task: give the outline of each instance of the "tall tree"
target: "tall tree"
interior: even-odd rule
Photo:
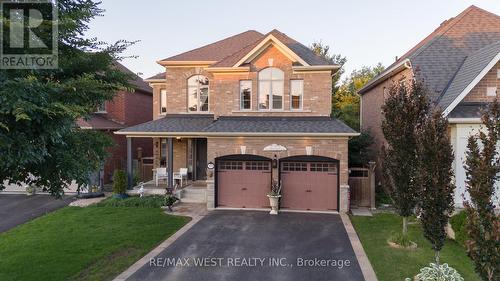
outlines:
[[[57,4],[59,20],[49,23],[58,26],[58,44],[59,68],[46,70],[0,70],[0,189],[4,188],[4,181],[15,184],[24,183],[41,187],[56,196],[62,195],[64,190],[74,179],[79,186],[87,184],[90,173],[98,168],[106,156],[105,150],[111,143],[109,138],[98,132],[77,129],[75,122],[78,118],[85,118],[106,100],[111,100],[115,92],[128,87],[129,76],[121,72],[113,66],[113,61],[121,59],[120,54],[132,42],[120,41],[110,45],[85,37],[89,22],[94,18],[102,15],[103,10],[98,7],[100,3],[89,0],[58,0]],[[2,18],[4,25],[10,24],[6,18]]]
[[[420,201],[421,211],[421,218],[424,236],[431,242],[433,250],[435,250],[435,262],[439,265],[439,254],[444,244],[446,237],[446,227],[450,217],[454,209],[453,198],[453,194],[455,186],[453,179],[453,170],[452,166],[454,159],[453,151],[448,133],[448,123],[447,118],[443,117],[440,110],[435,110],[432,115],[427,118],[417,132],[417,144],[419,173],[418,181],[421,185]]]
[[[413,214],[416,205],[418,201],[418,191],[419,185],[417,181],[418,165],[416,128],[420,127],[429,111],[428,91],[422,83],[412,80],[411,84],[395,82],[389,91],[389,94],[382,108],[383,117],[382,130],[387,143],[387,147],[383,147],[383,170],[386,183],[391,191],[391,197],[398,212],[403,219],[403,235],[407,236],[407,218]]]
[[[326,45],[319,41],[320,42],[315,42],[311,44],[310,48],[313,52],[330,62],[339,65],[340,67],[334,74],[332,77],[332,94],[334,97],[339,88],[339,83],[342,75],[344,74],[345,70],[343,67],[347,61],[346,57],[345,57],[340,54],[330,54],[330,46]]]
[[[465,201],[464,204],[468,217],[466,228],[468,235],[468,239],[466,243],[468,254],[474,262],[476,271],[483,279],[489,281],[500,280],[500,218],[495,212],[495,205],[499,200],[494,198],[495,186],[498,182],[500,170],[500,159],[497,145],[500,139],[500,111],[498,102],[496,101],[490,105],[489,111],[484,112],[482,116],[482,122],[486,131],[481,131],[476,135],[471,135],[468,140],[465,164],[464,166],[466,173],[466,189],[470,196],[470,200]]]

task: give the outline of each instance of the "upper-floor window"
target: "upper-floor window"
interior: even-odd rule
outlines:
[[[209,82],[208,78],[202,75],[195,75],[188,78],[188,112],[208,112],[209,108]]]
[[[260,71],[258,76],[259,82],[259,88],[258,109],[264,110],[283,109],[284,82],[284,72],[277,68],[270,67]]]
[[[303,101],[303,80],[291,80],[290,87],[290,108],[293,110],[298,110],[302,109]]]
[[[167,112],[167,93],[166,89],[161,89],[160,92],[160,114],[166,114]]]
[[[240,109],[243,110],[249,110],[251,109],[251,105],[252,85],[252,81],[250,80],[244,80],[240,81]]]
[[[103,103],[100,103],[96,111],[96,113],[104,113],[108,112],[106,110],[106,102],[101,102]]]

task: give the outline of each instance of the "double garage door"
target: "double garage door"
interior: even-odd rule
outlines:
[[[332,211],[338,210],[338,160],[322,157],[299,157],[283,158],[279,164],[279,175],[282,185],[282,197],[280,201],[280,209],[291,210]],[[218,207],[246,208],[269,208],[269,201],[266,195],[271,188],[272,175],[271,160],[266,158],[257,161],[245,160],[239,160],[233,156],[230,160],[219,160],[217,167],[217,186],[216,193]]]

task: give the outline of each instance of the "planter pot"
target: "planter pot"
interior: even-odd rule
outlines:
[[[282,196],[280,195],[275,196],[267,195],[269,199],[271,208],[270,214],[275,215],[279,214],[278,213],[279,203],[279,198]]]
[[[36,194],[36,189],[35,187],[27,186],[26,187],[26,194],[27,196],[31,196]]]

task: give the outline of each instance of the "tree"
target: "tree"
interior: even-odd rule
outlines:
[[[374,151],[370,148],[374,142],[373,137],[366,131],[362,131],[360,135],[356,137],[349,139],[349,152],[348,159],[349,167],[355,167],[366,166],[370,160],[374,159]]]
[[[120,41],[110,45],[102,43],[94,39],[87,39],[83,37],[88,28],[88,24],[94,17],[102,15],[103,10],[94,1],[58,0],[57,4],[59,20],[51,24],[58,24],[58,46],[59,68],[46,70],[0,70],[0,189],[4,188],[4,181],[15,184],[24,183],[41,187],[56,196],[61,196],[68,185],[74,180],[80,186],[86,185],[90,174],[100,166],[106,155],[106,148],[112,141],[102,133],[76,128],[75,121],[79,118],[85,118],[106,100],[111,100],[116,91],[128,88],[129,76],[121,72],[113,66],[114,61],[121,59],[120,53],[134,42]],[[9,24],[8,20],[3,17],[4,24]]]
[[[326,45],[319,41],[320,42],[315,42],[311,44],[310,48],[314,53],[332,63],[340,66],[340,68],[336,71],[332,77],[332,96],[336,96],[335,95],[339,88],[339,82],[341,77],[345,71],[343,67],[347,61],[346,57],[345,57],[340,54],[330,54],[330,46]]]
[[[454,172],[452,166],[454,159],[453,151],[448,133],[448,121],[442,114],[440,110],[435,110],[432,115],[427,118],[417,132],[417,143],[419,174],[418,181],[421,185],[420,199],[421,215],[421,219],[424,236],[431,242],[433,250],[435,250],[435,262],[439,265],[439,253],[443,246],[446,239],[446,228],[449,219],[454,209],[453,198],[453,194],[455,186],[453,179]]]
[[[391,197],[397,210],[399,215],[403,217],[403,236],[407,236],[407,218],[413,214],[416,205],[418,201],[418,190],[419,186],[417,180],[418,167],[417,162],[417,143],[416,128],[420,127],[425,117],[429,110],[428,91],[422,83],[413,80],[411,84],[395,82],[390,89],[385,103],[382,107],[382,112],[384,117],[382,123],[382,130],[387,143],[387,147],[382,147],[383,159],[383,170],[385,181],[391,192]]]
[[[496,101],[490,105],[490,109],[482,114],[482,122],[486,131],[481,131],[476,135],[471,135],[468,140],[465,164],[464,166],[466,173],[466,189],[470,196],[470,200],[464,202],[465,210],[468,216],[466,227],[468,237],[466,244],[468,254],[474,262],[476,272],[485,280],[491,281],[500,279],[499,265],[500,259],[500,220],[499,216],[495,214],[495,202],[499,202],[494,199],[495,184],[498,180],[500,171],[500,159],[497,145],[500,139],[500,118],[499,103]]]

